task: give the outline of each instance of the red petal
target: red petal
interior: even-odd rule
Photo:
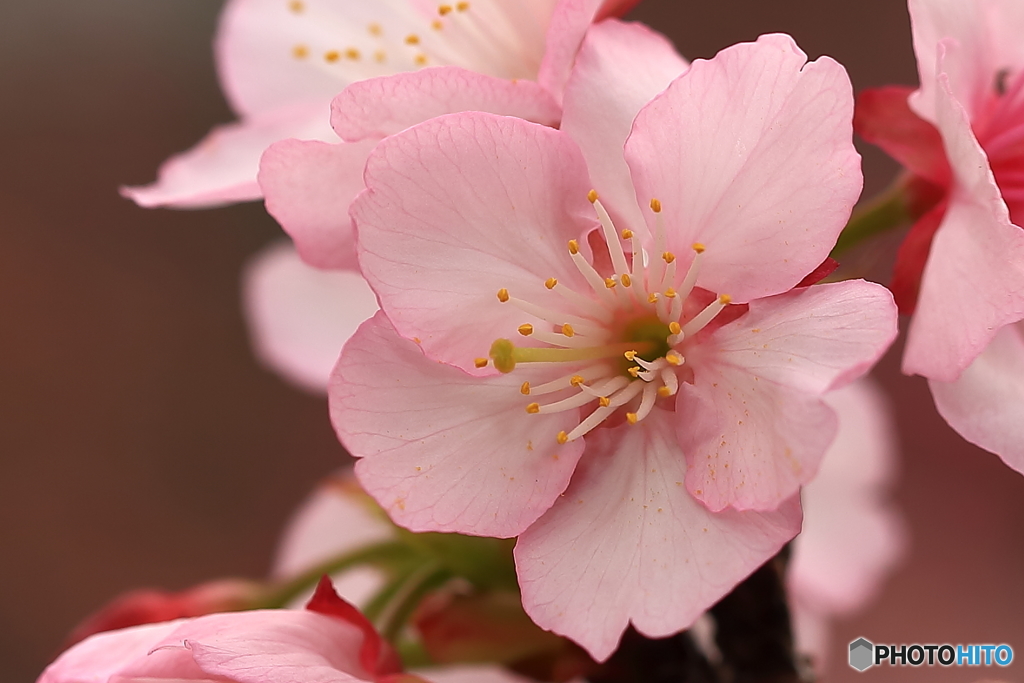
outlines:
[[[827,257],[824,261],[800,281],[795,287],[806,287],[816,284],[825,278],[837,269],[840,263],[831,257]]]
[[[912,314],[916,306],[922,274],[927,260],[933,238],[945,214],[947,204],[944,200],[922,216],[912,227],[898,250],[892,280],[889,287],[899,308],[900,313],[907,315]]]

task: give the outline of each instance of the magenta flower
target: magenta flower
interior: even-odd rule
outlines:
[[[360,0],[230,0],[223,11],[214,46],[223,90],[240,121],[217,127],[195,147],[168,160],[160,169],[158,181],[151,186],[125,189],[124,193],[143,206],[201,207],[260,198],[256,177],[260,154],[275,141],[292,138],[338,142],[328,120],[330,100],[350,84],[393,74],[457,67],[469,88],[461,99],[466,108],[494,106],[510,108],[502,113],[530,115],[557,122],[557,99],[587,25],[595,15],[624,11],[637,0],[528,0],[513,2],[502,0],[424,3],[413,0],[367,3]],[[440,103],[436,96],[452,95],[435,90],[435,77],[412,78],[401,83],[412,83],[424,110],[416,121],[425,120]],[[364,155],[367,149],[353,148],[349,154]],[[518,87],[512,87],[509,79],[522,79]],[[357,161],[348,170],[358,175]]]
[[[826,58],[810,63],[787,36],[768,36],[696,63],[645,106],[644,89],[665,87],[655,78],[626,81],[622,100],[640,109],[625,143],[625,164],[608,151],[581,151],[569,133],[510,118],[467,112],[430,121],[382,141],[367,162],[367,190],[353,206],[361,265],[383,308],[347,344],[333,376],[330,394],[333,423],[346,447],[359,458],[356,476],[398,523],[409,528],[518,538],[516,558],[525,609],[539,625],[576,640],[599,660],[609,656],[629,621],[651,637],[680,631],[799,531],[798,487],[810,479],[835,432],[835,417],[819,396],[863,373],[895,336],[895,308],[886,289],[860,281],[795,288],[828,254],[861,187],[859,160],[851,141],[852,92],[843,68]],[[591,32],[566,93],[566,113],[621,81],[596,78],[603,68],[660,70],[643,59],[602,61],[600,54],[623,54],[638,28],[614,23]],[[629,182],[642,206],[605,206],[600,197],[626,198],[619,182]],[[609,146],[632,117],[610,110]],[[595,193],[584,156],[594,160]]]
[[[905,106],[908,89],[890,88],[867,94],[860,118],[865,137],[884,148],[915,174],[941,188],[941,200],[917,221],[900,251],[893,287],[906,313],[913,309],[903,364],[904,372],[927,376],[940,414],[968,440],[999,455],[1010,467],[1024,472],[1024,336],[1024,233],[1019,226],[1024,224],[1024,54],[1021,49],[1024,14],[1016,1],[960,2],[953,0],[910,0],[910,10],[921,85]]]

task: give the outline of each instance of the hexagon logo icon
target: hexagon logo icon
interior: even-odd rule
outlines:
[[[860,672],[864,671],[873,665],[873,651],[874,647],[872,643],[862,637],[850,643],[849,648],[849,665]]]

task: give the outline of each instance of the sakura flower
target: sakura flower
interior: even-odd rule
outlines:
[[[246,683],[290,683],[297,680],[313,680],[334,683],[423,683],[422,679],[401,672],[396,656],[355,609],[335,596],[328,582],[322,584],[307,610],[263,610],[217,614],[107,632],[92,636],[64,653],[43,672],[37,683],[141,683],[158,680]]]
[[[1024,16],[1019,3],[1008,0],[961,2],[954,0],[911,0],[910,9],[921,87],[907,99],[910,89],[888,88],[864,94],[857,127],[868,140],[882,146],[914,174],[935,185],[939,192],[937,204],[917,220],[900,251],[892,287],[904,311],[912,313],[903,365],[904,372],[927,376],[940,414],[966,439],[999,455],[1010,467],[1024,472],[1024,348],[1020,339],[1024,314],[1024,220],[1024,58],[1020,38]]]
[[[776,35],[726,49],[710,61],[698,61],[649,102],[625,98],[639,109],[624,145],[625,168],[608,152],[582,152],[568,132],[476,112],[441,117],[385,139],[370,156],[365,191],[353,206],[361,267],[383,307],[345,346],[329,392],[334,426],[357,462],[357,478],[400,526],[518,539],[515,556],[525,609],[539,625],[574,639],[599,660],[608,657],[629,622],[649,637],[683,629],[782,546],[800,527],[797,490],[812,477],[835,431],[835,418],[820,396],[860,375],[879,357],[895,335],[895,310],[887,290],[861,281],[793,288],[827,256],[860,189],[859,160],[851,141],[852,94],[845,71],[828,57],[809,63],[789,37]],[[566,106],[602,84],[598,59],[566,89]],[[629,181],[640,206],[606,207],[600,196],[626,197],[621,180]],[[632,28],[622,26],[587,37],[595,45],[627,39]],[[608,162],[593,190],[585,155]]]
[[[168,160],[161,168],[157,182],[147,187],[125,188],[124,193],[141,205],[192,208],[256,199],[262,195],[255,178],[261,153],[275,141],[292,138],[338,142],[328,122],[330,100],[350,84],[378,77],[439,67],[458,69],[470,90],[455,97],[466,108],[497,106],[503,113],[529,115],[548,121],[557,121],[557,98],[587,24],[598,13],[623,12],[637,0],[475,0],[468,2],[325,0],[230,0],[223,10],[214,47],[223,90],[240,121],[217,127],[195,147]],[[409,102],[403,114],[430,118],[432,107],[444,106],[432,90],[437,75],[401,80],[419,93],[419,103]],[[365,158],[369,145],[347,146],[349,156]],[[350,174],[360,174],[359,158],[351,158],[345,165]],[[523,79],[517,87],[510,79]]]
[[[828,652],[831,619],[852,614],[873,599],[887,575],[901,556],[904,540],[902,520],[885,497],[894,472],[895,460],[895,429],[889,409],[879,388],[866,377],[828,394],[825,400],[839,416],[839,429],[835,440],[829,448],[816,477],[802,492],[804,519],[803,530],[793,543],[787,578],[798,649],[813,656],[818,669],[823,667]]]

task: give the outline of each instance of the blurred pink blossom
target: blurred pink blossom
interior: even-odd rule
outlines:
[[[1024,233],[1019,227],[1024,219],[1024,42],[1024,8],[1013,0],[965,2],[958,0],[910,0],[910,12],[921,87],[907,98],[910,89],[888,88],[864,93],[857,130],[940,191],[937,202],[912,228],[899,253],[893,287],[904,313],[913,310],[903,364],[904,372],[927,376],[940,414],[968,440],[995,453],[1016,471],[1024,471],[1024,335]]]
[[[621,53],[642,28],[612,22],[592,30],[568,87],[565,132],[480,112],[441,117],[383,140],[368,159],[365,192],[354,205],[361,265],[383,308],[346,345],[329,388],[333,422],[347,448],[358,457],[357,477],[397,523],[416,531],[433,530],[518,538],[516,560],[525,609],[540,626],[570,637],[599,659],[607,658],[630,621],[646,636],[679,632],[781,547],[799,530],[798,487],[812,478],[835,430],[835,417],[820,396],[860,375],[874,363],[895,336],[895,306],[884,288],[859,281],[794,288],[826,258],[861,188],[859,160],[851,141],[852,92],[844,70],[828,57],[810,63],[788,36],[764,36],[757,43],[737,45],[671,79],[683,66],[675,56],[652,70],[664,76],[624,87],[605,136],[586,134],[599,116],[572,118],[573,103],[600,100],[600,90],[626,81],[602,81],[602,44]],[[622,64],[623,71],[645,67],[640,58]],[[611,149],[625,140],[624,163]]]
[[[887,499],[897,457],[895,427],[890,408],[880,390],[870,379],[864,378],[828,394],[825,400],[838,414],[839,428],[836,438],[826,453],[816,477],[802,491],[804,528],[793,542],[787,582],[798,649],[812,656],[820,672],[831,649],[829,639],[832,618],[847,616],[864,607],[877,595],[882,583],[901,557],[905,544],[904,522]]]

